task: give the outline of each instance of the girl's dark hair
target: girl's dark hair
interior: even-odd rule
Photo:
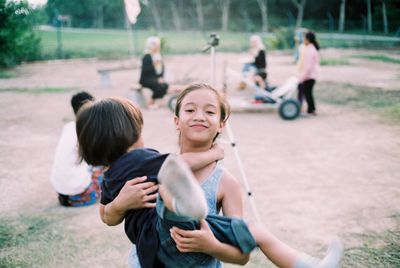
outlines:
[[[122,98],[108,98],[100,101],[87,103],[78,111],[76,122],[76,128],[79,146],[79,156],[89,164],[95,166],[108,166],[128,151],[131,146],[139,140],[143,124],[143,118],[140,109],[136,107],[133,103],[126,99]]]
[[[226,122],[230,115],[230,107],[229,105],[223,96],[214,88],[210,85],[205,83],[193,83],[189,85],[178,95],[175,110],[175,114],[178,118],[179,116],[180,110],[182,102],[186,95],[193,91],[202,89],[206,89],[211,91],[215,93],[216,96],[220,106],[220,113],[221,115],[220,122]]]
[[[313,44],[316,49],[319,50],[320,48],[319,43],[317,42],[315,33],[311,31],[308,31],[305,35],[305,37],[309,42]]]

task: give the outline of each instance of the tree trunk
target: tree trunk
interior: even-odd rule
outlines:
[[[293,4],[296,6],[298,11],[296,23],[296,27],[301,27],[303,18],[305,3],[306,5],[306,0],[300,0],[300,2],[296,0],[292,0]]]
[[[221,0],[222,14],[222,31],[225,32],[228,30],[229,16],[229,10],[231,1],[229,0]]]
[[[340,9],[339,26],[339,31],[342,32],[344,31],[345,25],[345,10],[346,0],[341,0]]]
[[[203,11],[202,0],[196,0],[196,9],[198,25],[199,28],[202,32],[204,29],[204,16]]]
[[[387,34],[388,34],[388,23],[387,16],[386,5],[386,1],[384,0],[382,0],[382,11],[383,23],[384,33]]]
[[[149,0],[150,7],[153,18],[155,25],[155,29],[156,27],[157,31],[161,31],[161,19],[159,13],[158,7],[154,0],[151,1]]]
[[[367,4],[367,18],[368,32],[372,33],[371,32],[373,31],[372,26],[372,22],[371,5],[371,0],[366,0]]]
[[[175,29],[175,30],[180,31],[182,30],[182,24],[180,18],[178,9],[174,2],[175,1],[169,1],[170,6],[172,13],[172,18]]]
[[[102,5],[100,5],[99,4],[98,9],[97,20],[98,18],[97,27],[100,28],[104,28],[104,9]]]
[[[259,4],[261,14],[262,22],[262,32],[268,32],[268,0],[257,0],[258,6]]]

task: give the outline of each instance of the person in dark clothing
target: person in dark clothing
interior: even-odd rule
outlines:
[[[246,75],[250,76],[253,81],[259,86],[266,89],[266,82],[267,76],[266,67],[267,65],[266,60],[266,56],[265,47],[260,36],[256,35],[252,35],[250,39],[250,48],[249,52],[251,60],[244,65],[242,72]]]
[[[142,63],[140,79],[139,83],[144,87],[151,89],[153,93],[149,106],[151,108],[157,108],[159,105],[159,101],[168,93],[179,92],[179,87],[166,83],[164,79],[164,65],[160,51],[160,47],[161,43],[158,37],[153,36],[148,38],[146,42],[145,49],[145,54],[142,59]]]

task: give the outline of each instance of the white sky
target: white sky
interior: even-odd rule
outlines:
[[[46,0],[28,0],[28,4],[29,3],[33,5],[42,5],[46,3],[48,1]]]

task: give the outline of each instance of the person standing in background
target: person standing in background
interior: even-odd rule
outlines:
[[[307,113],[312,115],[316,115],[316,111],[315,102],[313,94],[313,88],[317,79],[318,79],[319,73],[320,59],[318,51],[320,47],[313,32],[309,31],[305,34],[304,42],[304,46],[300,50],[300,57],[298,63],[299,74],[298,99],[301,106],[304,97],[307,103]]]

